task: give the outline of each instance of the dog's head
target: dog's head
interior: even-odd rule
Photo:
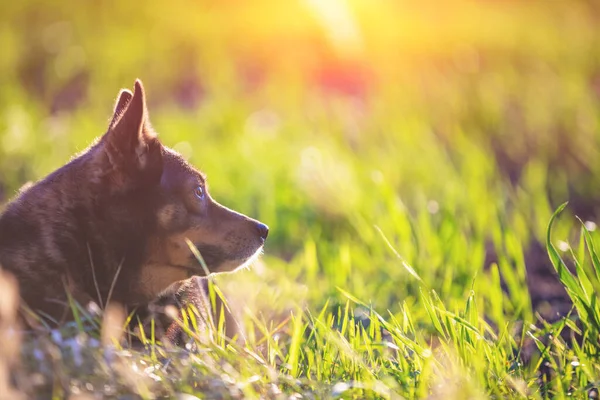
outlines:
[[[129,213],[140,215],[137,220],[151,221],[138,228],[149,230],[143,233],[145,245],[138,280],[141,287],[135,289],[152,298],[172,283],[192,275],[205,275],[205,267],[212,273],[233,271],[248,265],[256,259],[262,250],[268,233],[268,226],[220,205],[209,194],[206,177],[187,162],[177,153],[162,145],[157,138],[149,123],[144,91],[139,79],[135,84],[134,94],[124,89],[120,93],[108,131],[97,145],[98,152],[110,167],[101,178],[111,192],[110,197]],[[200,255],[194,253],[194,246]]]

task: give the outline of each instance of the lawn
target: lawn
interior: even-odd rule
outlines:
[[[240,314],[248,337],[244,346],[219,337],[194,349],[172,348],[149,336],[143,349],[132,349],[115,340],[107,319],[72,325],[39,336],[17,335],[0,322],[0,397],[52,399],[255,398],[291,399],[334,398],[597,398],[600,381],[600,269],[598,224],[600,187],[600,9],[594,1],[549,2],[483,1],[427,2],[347,0],[277,2],[273,0],[208,2],[56,2],[32,0],[3,4],[0,25],[0,204],[6,203],[22,185],[55,170],[105,131],[118,90],[143,79],[152,122],[163,143],[177,150],[208,175],[211,194],[218,201],[271,226],[264,256],[252,269],[213,278],[214,284]],[[10,298],[8,284],[0,280],[0,314]]]

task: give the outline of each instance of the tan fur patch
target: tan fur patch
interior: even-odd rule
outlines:
[[[143,295],[150,299],[154,298],[166,288],[173,283],[187,278],[188,276],[187,270],[177,267],[159,264],[147,264],[142,267],[140,279],[141,284],[140,286],[143,290]]]
[[[166,229],[171,225],[171,221],[172,221],[176,206],[175,205],[167,204],[167,205],[163,207],[158,211],[157,216],[158,222],[160,226]]]

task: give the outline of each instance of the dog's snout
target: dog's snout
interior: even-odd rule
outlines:
[[[263,240],[266,240],[269,230],[268,226],[260,222],[256,224],[257,229],[260,236]]]

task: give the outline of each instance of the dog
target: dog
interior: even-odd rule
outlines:
[[[142,82],[136,79],[133,93],[125,88],[120,91],[107,131],[88,148],[69,162],[40,181],[21,191],[0,216],[0,266],[18,279],[22,306],[49,321],[58,324],[72,318],[72,299],[83,306],[92,302],[104,307],[110,302],[120,303],[129,310],[160,304],[175,304],[181,307],[182,290],[200,291],[190,297],[203,304],[207,298],[205,276],[209,274],[234,271],[250,265],[261,253],[269,231],[267,225],[220,205],[209,194],[205,175],[188,163],[177,153],[162,144],[150,124]]]

